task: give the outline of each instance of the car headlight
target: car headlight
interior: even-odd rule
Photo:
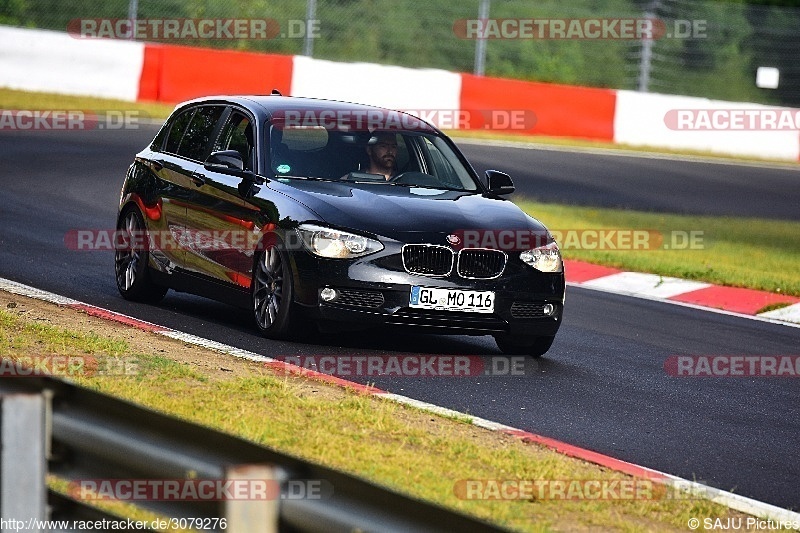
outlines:
[[[360,235],[311,224],[301,224],[297,229],[298,234],[309,251],[320,257],[333,258],[352,258],[367,255],[381,250],[385,247],[379,241]]]
[[[523,251],[520,255],[520,259],[528,265],[542,272],[563,272],[563,265],[559,249],[555,241],[547,245],[538,247],[531,250]]]

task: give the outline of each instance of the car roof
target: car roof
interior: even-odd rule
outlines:
[[[290,110],[303,114],[328,112],[353,114],[358,113],[371,114],[380,116],[380,120],[392,120],[389,117],[395,114],[414,122],[422,125],[422,129],[428,130],[432,133],[442,134],[437,128],[428,122],[409,113],[370,105],[324,99],[275,95],[219,95],[198,98],[178,104],[176,110],[192,105],[207,103],[228,103],[237,104],[248,109],[258,116],[260,120],[268,120],[277,114]]]

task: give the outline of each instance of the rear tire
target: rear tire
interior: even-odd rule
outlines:
[[[544,355],[550,348],[554,340],[555,336],[521,337],[498,336],[494,337],[496,342],[502,353],[510,355],[528,355],[534,358],[538,358]]]
[[[147,234],[144,221],[138,209],[131,207],[121,212],[117,225],[117,230],[127,236],[128,249],[116,249],[115,254],[115,275],[118,289],[123,298],[130,301],[149,303],[157,303],[164,297],[169,288],[154,283],[151,276],[149,264],[149,251],[145,249],[135,249],[134,244],[148,242],[142,237]],[[115,243],[119,247],[119,242]]]
[[[256,254],[253,272],[251,296],[253,315],[256,325],[263,336],[272,339],[288,339],[294,337],[297,333],[298,320],[293,299],[292,273],[287,253],[277,245],[273,245]]]

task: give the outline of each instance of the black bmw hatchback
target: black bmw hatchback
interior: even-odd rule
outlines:
[[[386,324],[422,328],[434,333],[493,335],[502,352],[540,356],[549,349],[562,319],[565,281],[559,248],[543,225],[503,197],[515,190],[509,175],[488,170],[482,181],[449,137],[433,126],[409,114],[364,105],[272,95],[203,98],[179,105],[149,146],[136,155],[122,186],[117,226],[116,279],[120,293],[128,300],[157,302],[170,288],[209,297],[251,310],[256,326],[268,338],[291,338],[312,321],[342,330]]]

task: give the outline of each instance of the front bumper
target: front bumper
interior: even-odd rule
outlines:
[[[562,322],[565,284],[563,273],[542,273],[522,263],[517,254],[509,254],[508,262],[502,275],[495,279],[465,279],[453,272],[447,276],[435,277],[407,273],[403,267],[398,248],[388,247],[381,252],[356,260],[336,260],[319,258],[305,251],[296,251],[292,256],[294,270],[294,300],[309,318],[366,326],[386,324],[416,327],[439,333],[468,334],[474,335],[501,334],[516,336],[554,336]],[[409,305],[412,286],[462,289],[495,292],[494,313],[484,313],[457,311],[438,311],[413,308]],[[325,288],[335,288],[339,294],[336,300],[327,303],[321,299],[320,292]],[[550,303],[555,308],[550,315],[544,314],[544,305]]]

